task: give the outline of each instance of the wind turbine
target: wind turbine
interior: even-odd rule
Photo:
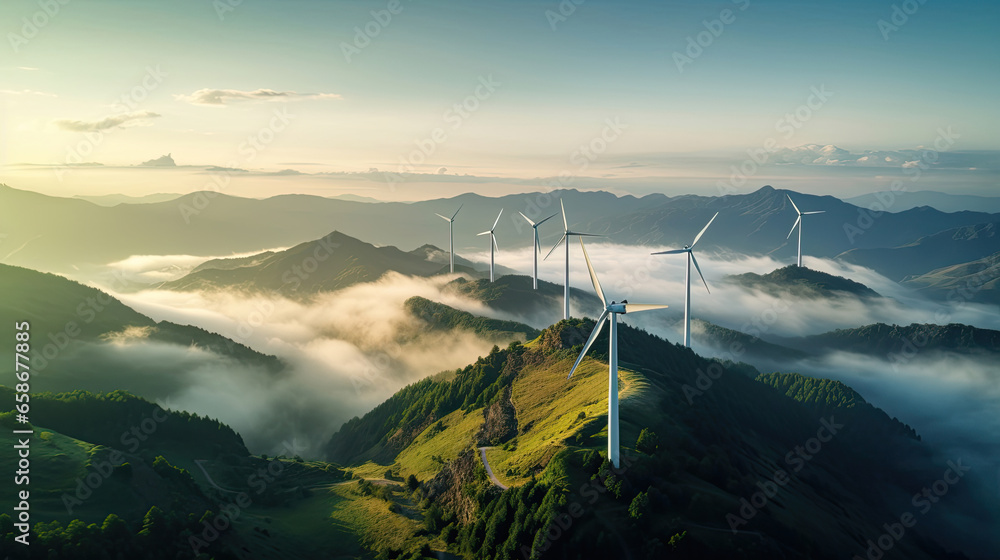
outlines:
[[[488,234],[491,240],[490,251],[491,251],[490,272],[490,282],[494,282],[494,272],[495,250],[498,251],[498,246],[496,242],[494,231],[504,210],[502,208],[495,222],[490,230],[477,234],[479,236]]]
[[[618,315],[633,312],[666,308],[666,305],[650,304],[638,304],[628,303],[626,299],[619,303],[614,301],[608,302],[604,294],[596,274],[587,253],[582,238],[580,242],[594,288],[605,307],[582,351],[566,379],[571,377],[601,331],[606,320],[610,322],[609,377],[608,406],[608,458],[615,467],[619,467],[618,367],[617,326]]]
[[[541,250],[537,228],[540,225],[546,221],[557,215],[556,213],[536,223],[520,212],[518,213],[533,227],[533,237],[534,243],[533,251],[534,255],[533,268],[533,289],[538,290],[538,256]]]
[[[797,266],[802,268],[802,216],[806,215],[823,213],[826,211],[817,211],[803,212],[799,210],[792,200],[789,195],[786,194],[793,207],[797,211],[798,216],[786,239],[790,238],[790,236],[797,226],[799,230],[798,237],[798,249]]]
[[[692,243],[681,249],[652,253],[653,255],[664,254],[676,254],[687,253],[687,259],[685,279],[685,302],[684,345],[690,348],[691,344],[690,327],[691,275],[690,276],[691,264],[693,263],[707,290],[710,291],[698,264],[692,249],[718,215],[717,211],[705,227],[699,232]]]
[[[569,319],[570,315],[570,286],[569,263],[569,248],[570,236],[600,236],[596,234],[569,231],[565,208],[561,198],[560,202],[564,224],[564,233],[560,240],[556,243],[546,256],[546,260],[560,244],[565,242],[565,264],[564,287],[564,319]]]
[[[449,241],[450,259],[450,272],[454,274],[454,252],[453,229],[453,223],[458,213],[464,205],[463,203],[451,218],[436,213],[436,215],[449,222],[449,235],[450,243]]]

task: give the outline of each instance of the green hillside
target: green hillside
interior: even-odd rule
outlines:
[[[540,331],[522,323],[488,318],[474,315],[415,295],[404,303],[407,312],[424,321],[433,329],[437,330],[450,331],[456,329],[471,331],[479,336],[490,340],[507,341],[518,339],[523,342],[537,337]]]
[[[197,327],[154,320],[133,310],[102,291],[56,275],[0,264],[0,315],[8,319],[0,328],[0,335],[13,340],[15,322],[27,321],[30,325],[30,352],[32,371],[42,374],[35,378],[35,390],[63,391],[84,388],[92,390],[110,391],[123,388],[149,396],[162,394],[182,380],[173,375],[155,376],[155,372],[182,372],[186,369],[206,364],[230,363],[237,368],[260,368],[277,376],[284,366],[278,358],[260,353],[230,339]],[[1,345],[0,359],[13,360],[14,345]],[[173,361],[162,358],[163,350],[172,350]]]
[[[544,314],[549,317],[561,317],[564,291],[563,286],[542,280],[538,282],[538,290],[534,290],[531,276],[521,275],[504,275],[491,282],[487,279],[470,280],[459,278],[449,283],[447,289],[482,302],[495,310],[517,315],[530,317],[536,314]],[[601,304],[593,294],[580,289],[571,287],[570,295],[575,304],[582,307],[593,308]]]
[[[864,535],[881,535],[881,524],[909,503],[908,490],[940,475],[937,464],[911,428],[874,407],[842,383],[781,374],[762,375],[755,380],[624,324],[620,328],[622,452],[627,468],[615,474],[601,458],[606,444],[606,333],[571,381],[564,378],[593,322],[578,320],[557,323],[528,345],[514,343],[445,378],[411,384],[366,415],[348,422],[329,440],[328,455],[359,472],[414,476],[415,496],[425,498],[425,528],[448,543],[445,550],[470,558],[508,558],[521,552],[532,557],[660,557],[668,553],[677,558],[784,557],[841,558],[865,552]],[[751,515],[741,516],[741,505],[772,479],[782,469],[791,479]],[[898,553],[910,558],[939,558],[945,551],[928,538],[919,536],[897,543]],[[958,489],[952,506],[983,520],[997,516]],[[474,447],[482,447],[495,475],[511,489],[502,492],[490,485]],[[834,431],[811,456],[793,452],[815,439],[828,425]],[[571,520],[572,529],[560,529],[560,538],[546,539],[562,514]],[[939,514],[934,520],[962,532],[947,515]]]
[[[804,298],[837,297],[851,296],[861,298],[880,297],[878,293],[864,285],[852,280],[803,267],[790,265],[765,274],[748,273],[726,276],[725,281],[745,288],[758,290],[777,297],[788,295]]]
[[[852,329],[840,329],[822,334],[805,337],[784,339],[786,345],[813,352],[842,351],[885,357],[892,355],[909,355],[914,352],[927,351],[939,351],[970,355],[992,356],[1000,353],[1000,332],[961,324],[937,325],[933,324],[889,325],[878,323]]]

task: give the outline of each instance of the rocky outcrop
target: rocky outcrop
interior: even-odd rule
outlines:
[[[478,446],[493,446],[501,444],[516,436],[518,427],[515,409],[511,400],[511,388],[508,384],[503,391],[500,399],[483,409],[484,422],[476,436]]]

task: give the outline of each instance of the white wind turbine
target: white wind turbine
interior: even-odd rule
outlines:
[[[490,251],[491,251],[490,270],[490,282],[494,282],[494,273],[495,251],[498,251],[498,246],[496,242],[494,231],[504,210],[502,208],[498,216],[490,230],[476,234],[479,235],[489,235],[491,240]]]
[[[594,288],[605,307],[583,349],[566,379],[571,377],[585,356],[591,346],[601,331],[606,320],[610,322],[610,329],[608,411],[608,458],[615,467],[619,467],[619,428],[618,373],[617,320],[619,314],[666,308],[666,305],[650,304],[634,304],[624,300],[620,303],[607,301],[581,238],[581,245]]]
[[[676,254],[687,253],[687,259],[685,281],[686,286],[685,291],[684,336],[684,345],[690,348],[691,344],[690,327],[691,275],[691,264],[693,263],[707,290],[710,291],[698,264],[693,252],[693,248],[717,216],[718,216],[718,211],[698,234],[690,245],[686,245],[682,249],[651,253],[654,255],[663,254]]]
[[[538,256],[541,250],[537,227],[557,214],[554,214],[536,223],[520,212],[518,213],[530,224],[533,229],[533,252],[534,256],[533,265],[533,289],[538,290]]]
[[[600,236],[596,234],[577,232],[569,230],[565,209],[562,199],[560,199],[561,210],[564,223],[564,233],[560,240],[556,243],[546,256],[546,260],[560,244],[565,242],[565,264],[564,287],[564,319],[569,319],[570,315],[570,285],[569,262],[569,252],[570,236]]]
[[[451,218],[436,213],[436,215],[449,222],[449,240],[450,262],[450,272],[454,274],[454,251],[453,228],[453,224],[456,216],[464,205],[463,203]]]
[[[798,249],[797,266],[802,268],[802,216],[806,215],[823,213],[826,211],[817,211],[803,212],[799,210],[792,200],[789,195],[786,195],[793,207],[797,212],[798,216],[786,239],[790,238],[790,236],[797,226],[799,230],[798,237]]]

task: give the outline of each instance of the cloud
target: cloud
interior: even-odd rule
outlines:
[[[322,93],[300,93],[292,91],[277,91],[269,89],[260,89],[252,91],[245,91],[229,89],[206,89],[198,90],[189,95],[177,94],[174,98],[196,105],[208,105],[221,106],[236,101],[269,101],[303,99],[341,99],[340,94]]]
[[[47,97],[58,97],[56,94],[27,89],[19,90],[15,90],[1,89],[0,94],[9,95],[33,95]]]
[[[138,381],[129,387],[146,398],[168,400],[174,407],[220,419],[238,431],[253,452],[279,452],[283,440],[294,440],[306,456],[319,457],[328,438],[353,416],[363,415],[403,387],[438,372],[460,368],[487,354],[494,343],[465,332],[434,333],[405,311],[403,303],[414,294],[479,314],[489,311],[480,303],[442,290],[450,277],[423,279],[390,273],[380,280],[321,295],[306,303],[266,294],[250,296],[223,292],[176,292],[149,290],[132,294],[113,294],[127,305],[155,319],[200,326],[265,353],[280,356],[290,367],[276,376],[216,357],[174,349],[174,365],[183,358],[185,367],[177,370],[193,373],[166,377],[155,393]],[[103,352],[114,352],[129,363],[169,364],[162,344],[144,342],[133,336]],[[150,369],[156,372],[164,369],[161,364]],[[146,264],[129,258],[131,264]]]
[[[110,116],[98,121],[81,121],[64,119],[55,121],[55,123],[60,129],[75,132],[95,132],[119,127],[124,128],[136,126],[141,126],[149,124],[147,120],[153,118],[158,118],[162,115],[149,111],[140,111],[138,112],[126,113]]]

